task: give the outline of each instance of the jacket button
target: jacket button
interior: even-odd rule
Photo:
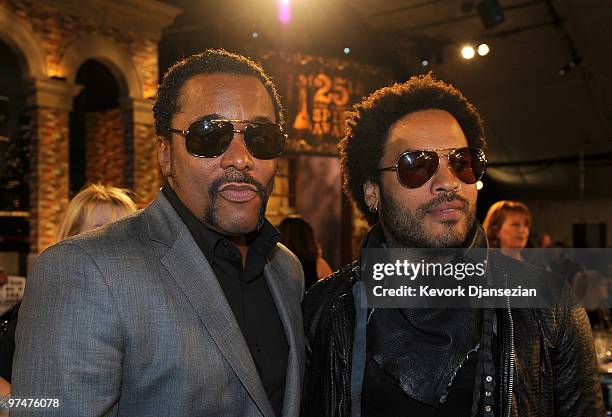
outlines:
[[[486,397],[489,397],[493,394],[489,391],[486,391],[485,394]]]
[[[486,376],[486,378],[485,378],[487,382],[492,382],[493,379],[492,376]]]

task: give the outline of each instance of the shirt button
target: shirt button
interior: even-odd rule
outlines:
[[[493,379],[492,376],[486,376],[486,378],[485,378],[487,382],[492,382]]]
[[[486,406],[485,409],[486,412],[491,412],[491,407],[490,406]]]

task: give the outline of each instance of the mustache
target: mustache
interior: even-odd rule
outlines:
[[[462,211],[467,212],[470,205],[469,201],[453,192],[447,192],[441,194],[430,201],[418,207],[418,211],[421,213],[425,213],[431,210],[435,209],[439,206],[445,203],[453,201],[458,201],[462,203]]]
[[[209,191],[209,195],[215,196],[219,194],[219,188],[225,184],[232,183],[243,183],[253,185],[257,189],[257,193],[262,199],[266,198],[267,194],[267,189],[263,184],[252,177],[244,171],[228,170],[223,176],[216,179],[212,182]]]

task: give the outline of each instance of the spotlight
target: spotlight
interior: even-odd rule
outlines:
[[[278,5],[278,18],[281,23],[286,25],[289,24],[292,18],[291,7],[290,0],[279,0]]]
[[[484,183],[480,180],[479,179],[476,183],[476,187],[478,191],[482,190],[484,186]]]
[[[493,27],[503,22],[505,19],[504,13],[502,8],[499,4],[497,0],[481,0],[476,6],[478,13],[484,27],[488,29]]]
[[[350,48],[346,47],[343,49],[344,54],[349,54],[350,52]]]
[[[421,65],[424,67],[427,67],[429,64],[430,63],[428,59],[424,59],[421,61]]]
[[[463,58],[468,60],[474,58],[475,54],[475,51],[473,47],[469,45],[467,45],[463,47],[461,51],[461,54]]]
[[[251,34],[252,38],[258,38],[258,33],[256,32],[254,32]]]
[[[483,43],[478,46],[477,51],[479,56],[485,56],[490,52],[490,48],[489,47],[486,43]]]

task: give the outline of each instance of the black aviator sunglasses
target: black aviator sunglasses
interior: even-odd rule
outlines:
[[[400,155],[395,165],[378,169],[381,171],[396,171],[400,184],[407,188],[417,188],[425,184],[435,175],[439,168],[440,161],[440,157],[446,157],[448,161],[448,166],[457,178],[464,183],[469,184],[473,184],[483,177],[485,170],[486,162],[486,158],[482,149],[469,147],[463,147],[459,148],[406,151]],[[446,154],[440,154],[439,151],[451,151]]]
[[[187,151],[192,155],[197,157],[214,158],[223,154],[228,148],[235,133],[243,133],[244,142],[251,155],[258,159],[267,160],[276,158],[282,153],[287,136],[277,124],[266,122],[256,122],[245,120],[223,119],[204,119],[192,123],[187,130],[170,129],[170,131],[184,136]],[[244,123],[245,127],[241,130],[234,128],[234,123]]]

